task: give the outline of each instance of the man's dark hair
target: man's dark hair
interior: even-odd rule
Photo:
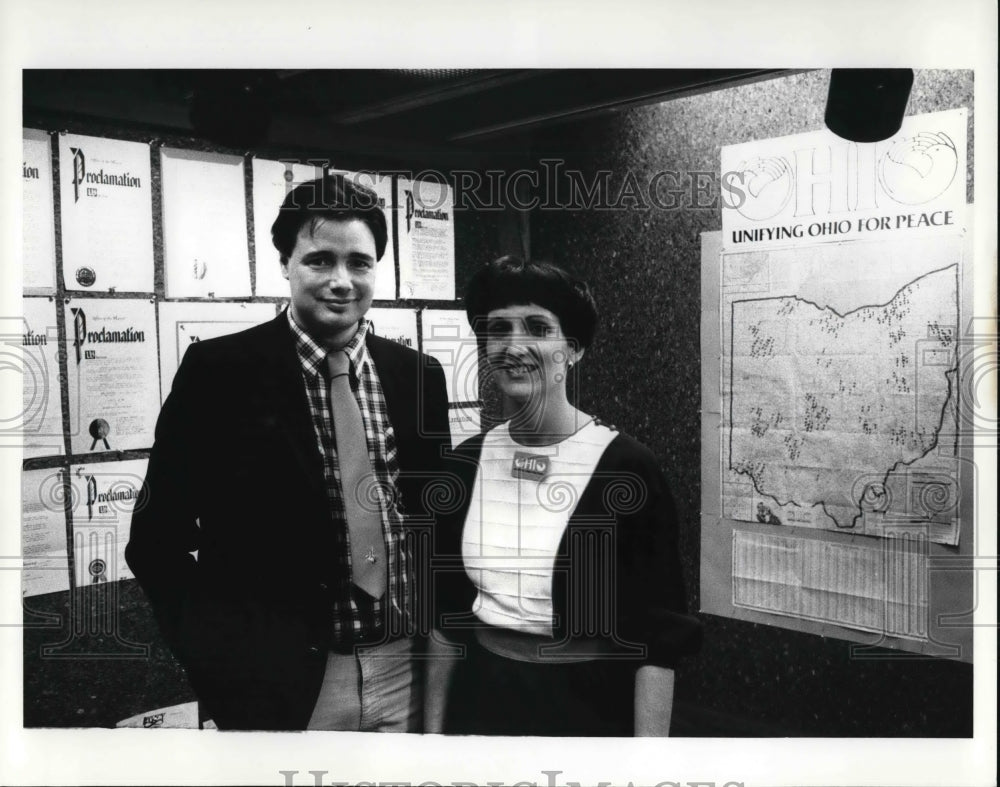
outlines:
[[[507,255],[490,262],[475,273],[466,290],[466,311],[471,326],[480,339],[485,338],[487,316],[490,311],[514,305],[534,304],[549,310],[558,317],[563,333],[581,349],[587,349],[593,340],[598,320],[596,304],[586,283],[552,263],[525,261],[516,256]]]
[[[381,259],[386,249],[388,235],[386,221],[375,192],[342,174],[329,174],[322,178],[302,183],[288,193],[271,228],[272,240],[281,257],[281,262],[286,263],[294,250],[300,230],[308,221],[314,231],[318,221],[324,219],[341,220],[357,219],[364,222],[371,231],[375,241],[377,259]]]

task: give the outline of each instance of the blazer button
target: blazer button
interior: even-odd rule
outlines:
[[[313,654],[319,653],[319,648],[316,646],[308,646],[308,651]]]
[[[320,590],[326,592],[329,588],[328,584],[322,581],[319,585]]]

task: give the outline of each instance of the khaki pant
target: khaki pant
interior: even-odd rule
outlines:
[[[422,688],[415,675],[411,638],[405,638],[383,645],[358,647],[353,654],[329,653],[322,687],[307,729],[376,732],[420,732],[422,724]]]

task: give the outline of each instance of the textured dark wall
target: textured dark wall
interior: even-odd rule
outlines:
[[[578,400],[580,406],[641,440],[655,451],[672,483],[683,526],[682,550],[690,607],[698,610],[700,465],[700,232],[721,230],[718,182],[721,146],[822,129],[829,72],[817,70],[624,111],[589,121],[553,127],[535,139],[534,159],[562,159],[564,171],[579,170],[586,184],[608,169],[608,206],[620,202],[626,209],[600,209],[600,202],[589,210],[546,209],[544,187],[556,165],[539,165],[541,204],[531,215],[532,256],[551,259],[582,275],[593,287],[602,312],[603,329],[579,369]],[[675,735],[964,736],[972,735],[972,666],[898,656],[884,660],[850,661],[847,642],[706,615],[706,642],[702,653],[679,670]],[[972,72],[917,71],[907,111],[910,115],[961,107],[969,108],[968,199],[972,201]],[[678,174],[660,182],[660,202],[677,208],[641,210],[641,200],[618,199],[621,189],[630,189],[629,172],[643,193],[656,173],[667,169]],[[547,201],[566,202],[565,178],[562,193]]]

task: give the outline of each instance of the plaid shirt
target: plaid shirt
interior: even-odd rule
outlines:
[[[386,636],[387,624],[390,638],[403,632],[405,622],[410,620],[412,591],[408,569],[408,556],[404,544],[403,518],[397,507],[399,470],[394,433],[378,377],[365,345],[368,323],[363,317],[357,332],[344,349],[350,359],[351,383],[360,407],[375,478],[382,490],[380,510],[388,561],[386,596],[376,601],[353,585],[351,574],[351,554],[331,412],[328,372],[326,366],[327,352],[296,324],[289,308],[288,317],[301,366],[319,451],[322,456],[329,508],[335,528],[336,554],[330,556],[342,570],[335,572],[339,578],[336,587],[332,588],[334,597],[332,625],[335,645],[344,647],[383,640]]]

